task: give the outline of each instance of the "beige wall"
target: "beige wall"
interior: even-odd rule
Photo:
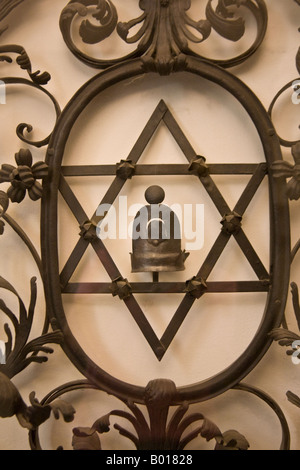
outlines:
[[[121,380],[143,386],[156,377],[172,378],[178,387],[207,379],[230,365],[248,346],[259,326],[263,313],[266,298],[264,294],[208,295],[195,304],[163,360],[159,363],[126,308],[119,300],[104,296],[70,296],[65,299],[66,314],[73,334],[92,359],[104,369]],[[206,156],[208,162],[261,162],[264,158],[260,142],[251,121],[235,100],[216,86],[194,76],[181,73],[167,78],[150,75],[127,81],[100,95],[79,120],[70,137],[64,159],[64,164],[113,163],[126,157],[160,99],[164,100],[198,153]],[[64,2],[60,0],[28,0],[6,19],[11,26],[1,39],[2,43],[22,44],[32,60],[33,69],[50,72],[52,79],[47,87],[54,95],[63,108],[78,88],[96,73],[75,59],[66,47],[59,31],[58,21]],[[297,77],[295,58],[299,42],[299,7],[291,0],[265,0],[269,10],[269,29],[262,48],[247,63],[231,71],[251,88],[267,109],[275,94],[284,84]],[[253,449],[277,449],[280,444],[280,426],[272,411],[257,399],[237,391],[231,391],[211,401],[192,406],[217,424],[222,431],[234,428],[246,436]],[[129,204],[144,201],[143,194],[149,183],[164,185],[167,204],[188,204],[193,199],[204,205],[204,245],[187,259],[185,272],[172,274],[172,279],[185,280],[193,276],[219,233],[219,216],[204,190],[195,177],[187,191],[184,178],[142,178],[128,182],[121,195],[128,195]],[[15,136],[15,127],[21,122],[31,123],[35,129],[33,138],[42,138],[51,131],[55,118],[52,105],[36,91],[12,85],[7,91],[7,104],[1,106],[1,163],[13,163],[13,154],[25,145]],[[292,449],[299,449],[300,442],[298,410],[284,397],[287,389],[299,394],[299,369],[277,344],[273,344],[264,358],[244,381],[261,389],[276,400],[286,414],[292,435]],[[71,431],[74,425],[89,426],[97,418],[122,404],[101,392],[76,392],[67,397],[77,410],[75,423],[64,424],[51,421],[40,430],[44,449],[71,446]],[[82,377],[57,346],[45,365],[32,365],[13,380],[28,403],[28,394],[34,389],[39,400],[56,386]],[[26,250],[8,227],[1,239],[2,260],[0,274],[13,284],[27,305],[29,300],[29,279],[37,274],[36,268]],[[267,267],[269,262],[268,190],[266,185],[262,185],[251,205],[243,223],[246,233]],[[211,280],[250,280],[256,277],[235,242],[231,241],[212,274]],[[141,305],[158,336],[164,331],[178,304],[180,296],[140,296]],[[158,131],[142,158],[144,163],[185,163],[185,157],[163,125]],[[73,192],[79,197],[88,213],[93,213],[111,180],[107,178],[75,179],[71,181]],[[299,135],[299,110],[286,93],[273,117],[279,134],[295,140]],[[39,204],[26,200],[20,206],[11,204],[9,213],[18,220],[39,247]],[[68,209],[61,204],[59,229],[61,267],[78,239],[78,226]],[[13,418],[0,421],[0,449],[28,449],[27,434]],[[131,240],[110,240],[106,243],[124,276],[133,280],[147,279],[147,275],[131,275],[130,267]],[[74,281],[106,281],[106,275],[91,250],[74,275]],[[230,206],[234,205],[248,181],[247,177],[222,178],[216,177],[216,181]],[[244,47],[253,35],[253,25],[250,20],[250,36],[238,44],[223,45],[224,41],[204,44],[202,50],[224,57]],[[139,12],[135,0],[116,0],[120,20],[136,17]],[[130,449],[131,445],[114,430],[102,439],[105,449]],[[43,324],[44,307],[41,281],[38,277],[39,300],[32,337],[38,336]],[[292,246],[299,238],[299,209],[296,202],[291,202]],[[104,45],[104,54],[114,54],[114,45],[122,53],[128,50],[114,36],[111,43]],[[1,77],[23,74],[16,65],[1,64]],[[290,297],[287,310],[288,328],[297,331]],[[291,280],[299,283],[299,256],[292,267]],[[195,18],[203,17],[203,9],[195,1],[190,13]],[[35,160],[44,160],[45,149],[32,149]],[[209,448],[205,442],[197,440],[189,448]],[[16,300],[3,293],[7,304],[16,309]],[[0,340],[6,340],[2,325],[7,320],[0,319]],[[284,158],[291,159],[289,151],[283,149]]]

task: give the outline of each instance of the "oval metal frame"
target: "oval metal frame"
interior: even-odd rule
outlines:
[[[47,162],[50,168],[50,177],[44,182],[41,222],[42,250],[45,284],[45,295],[52,326],[61,330],[64,336],[63,350],[81,373],[99,388],[111,394],[131,400],[137,403],[144,403],[144,388],[121,381],[103,370],[87,356],[71,332],[64,313],[59,276],[57,227],[58,195],[60,168],[69,134],[80,114],[93,99],[106,89],[127,79],[136,77],[145,73],[144,63],[142,59],[134,59],[107,69],[88,81],[73,97],[60,116],[48,147]],[[242,355],[223,371],[210,378],[200,382],[178,388],[176,401],[170,405],[184,402],[195,403],[209,399],[222,393],[238,384],[257,365],[268,349],[272,341],[269,332],[280,325],[283,315],[288,292],[290,263],[290,231],[288,202],[285,189],[286,183],[284,178],[274,178],[269,174],[271,241],[270,239],[271,285],[262,321],[253,339]],[[268,114],[258,99],[246,85],[230,73],[210,62],[196,58],[186,56],[183,71],[206,79],[220,86],[236,98],[251,118],[256,128],[264,150],[266,160],[269,168],[274,161],[282,159],[280,146],[278,137]]]

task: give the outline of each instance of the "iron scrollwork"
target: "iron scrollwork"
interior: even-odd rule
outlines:
[[[198,21],[193,20],[186,12],[190,9],[191,0],[140,0],[139,5],[144,14],[136,19],[125,22],[118,22],[118,15],[116,9],[110,0],[86,0],[79,2],[72,0],[63,10],[60,21],[60,25],[65,42],[73,54],[87,65],[97,68],[104,68],[137,57],[144,57],[148,69],[156,69],[162,74],[169,74],[173,68],[183,67],[180,61],[184,60],[183,54],[204,58],[191,50],[189,43],[200,43],[208,39],[213,28],[221,37],[231,41],[238,41],[245,34],[245,23],[243,17],[232,11],[232,6],[236,11],[242,5],[252,13],[257,23],[257,35],[254,42],[244,53],[227,60],[213,60],[211,61],[226,68],[240,64],[251,56],[260,45],[265,35],[267,23],[267,12],[264,2],[260,0],[249,0],[242,2],[237,0],[225,1],[219,1],[215,10],[212,5],[212,0],[208,1],[206,9],[206,18]],[[139,43],[136,50],[121,58],[113,60],[97,59],[87,55],[78,48],[72,39],[72,23],[76,15],[85,16],[89,14],[89,7],[93,7],[97,10],[92,16],[101,24],[97,27],[87,19],[82,21],[79,29],[79,33],[83,42],[90,44],[98,43],[110,36],[115,29],[122,40],[129,44]],[[130,32],[132,28],[141,23],[139,31],[130,37]]]
[[[28,73],[30,80],[19,77],[3,77],[2,81],[4,84],[9,86],[18,84],[34,88],[45,94],[53,103],[57,119],[60,114],[60,108],[58,103],[52,94],[46,89],[43,87],[48,83],[51,78],[50,74],[46,72],[41,73],[39,70],[34,72],[32,71],[32,67],[30,59],[27,53],[23,47],[18,45],[7,45],[0,47],[0,62],[12,63],[13,61],[9,54],[13,53],[18,55],[16,61],[20,68]],[[19,138],[24,142],[39,148],[47,145],[50,139],[50,135],[43,140],[34,142],[24,135],[24,130],[28,133],[32,132],[33,126],[27,123],[20,123],[17,127],[16,131]]]
[[[267,27],[267,10],[263,0],[219,0],[214,8],[212,0],[207,1],[204,20],[194,21],[187,13],[191,6],[191,0],[140,0],[141,16],[126,22],[119,22],[117,10],[111,0],[71,0],[61,13],[60,26],[66,45],[79,60],[92,67],[107,70],[99,73],[78,91],[62,113],[56,100],[44,87],[50,79],[49,73],[32,72],[30,59],[22,46],[0,46],[0,61],[13,62],[9,54],[16,52],[18,65],[29,74],[29,79],[10,77],[2,79],[4,83],[30,86],[46,94],[54,104],[57,120],[54,130],[45,140],[34,142],[24,136],[24,130],[31,131],[33,126],[21,123],[17,129],[17,136],[28,145],[47,148],[45,161],[34,162],[30,149],[20,149],[15,155],[15,164],[3,164],[0,171],[0,182],[11,183],[7,191],[0,191],[0,234],[9,226],[22,240],[34,259],[45,290],[46,311],[44,327],[41,336],[29,341],[37,295],[36,278],[30,280],[30,301],[27,309],[18,293],[8,281],[0,276],[0,288],[11,292],[18,300],[19,312],[17,316],[1,299],[0,309],[13,325],[15,342],[10,328],[6,323],[6,364],[0,364],[0,416],[4,418],[16,416],[21,426],[28,429],[31,449],[40,450],[39,427],[53,415],[57,418],[61,414],[66,422],[73,422],[75,409],[60,398],[63,394],[76,390],[92,389],[111,394],[121,401],[129,411],[115,409],[97,420],[89,427],[74,426],[72,446],[78,450],[102,450],[101,435],[110,431],[111,416],[124,418],[133,426],[135,434],[117,423],[114,427],[140,450],[182,450],[199,435],[208,441],[215,439],[215,450],[246,450],[250,447],[246,437],[233,430],[223,432],[202,413],[189,413],[192,404],[198,404],[230,390],[254,394],[273,409],[279,420],[282,431],[281,449],[288,449],[290,445],[289,428],[283,413],[275,401],[263,392],[241,382],[263,357],[274,338],[289,347],[300,338],[285,327],[284,313],[288,289],[290,263],[298,252],[299,243],[290,251],[288,199],[299,199],[299,141],[287,141],[278,136],[271,119],[274,106],[278,98],[290,85],[285,86],[275,97],[267,113],[257,98],[239,79],[224,69],[240,64],[254,54],[263,41]],[[158,360],[162,360],[194,303],[212,292],[268,292],[266,311],[261,327],[246,352],[227,369],[212,379],[184,387],[178,387],[171,380],[155,379],[145,387],[127,384],[108,374],[90,360],[72,335],[66,321],[61,294],[85,292],[112,295],[124,302]],[[164,101],[159,102],[138,140],[127,157],[112,165],[84,166],[63,166],[62,161],[66,142],[77,119],[93,98],[114,84],[151,72],[170,76],[178,71],[205,78],[230,92],[245,109],[255,125],[264,149],[266,161],[258,164],[214,164],[193,148]],[[97,235],[103,218],[86,213],[67,182],[68,176],[93,176],[110,175],[115,178],[103,201],[111,204],[129,179],[152,174],[166,175],[173,174],[199,179],[220,214],[220,232],[209,254],[197,273],[185,282],[159,282],[158,274],[153,274],[152,282],[134,283],[123,277],[109,252]],[[13,377],[33,363],[44,363],[52,350],[49,344],[60,344],[69,358],[86,379],[66,384],[52,391],[39,402],[32,392],[28,407],[12,381]],[[253,197],[265,178],[269,179],[271,191],[272,272],[264,266],[243,230],[243,217]],[[190,43],[201,43],[209,38],[213,30],[226,40],[237,41],[245,34],[244,7],[255,18],[257,33],[254,42],[244,53],[227,60],[205,58],[191,48]],[[135,298],[136,293],[182,293],[184,297],[161,338],[157,337]],[[214,282],[209,280],[210,273],[231,238],[236,241],[256,275],[256,281],[240,282]],[[163,121],[186,157],[186,165],[144,165],[138,162],[151,137]],[[60,192],[78,223],[78,242],[62,271],[57,272],[57,221],[53,217]],[[84,18],[78,30],[84,43],[96,44],[110,37],[114,31],[128,44],[139,43],[134,51],[118,59],[96,59],[87,55],[76,46],[72,38],[73,20],[78,16]],[[8,213],[9,205],[22,202],[27,193],[32,203],[42,198],[42,253],[41,257],[25,232]],[[88,246],[91,246],[110,277],[110,283],[71,283],[72,274]],[[234,207],[230,208],[214,181],[214,174],[244,174],[250,176],[250,181]],[[6,0],[0,10],[0,21],[24,0]],[[280,144],[292,149],[295,165],[282,161]],[[295,312],[299,323],[298,287],[293,283],[292,288]],[[298,406],[300,401],[294,393],[288,392],[289,399]],[[295,63],[299,73],[299,51]],[[131,37],[133,27],[140,27]],[[197,423],[187,435],[188,427]],[[286,178],[292,178],[286,186]]]

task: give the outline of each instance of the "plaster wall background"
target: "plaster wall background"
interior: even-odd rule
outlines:
[[[246,349],[258,328],[263,314],[265,294],[212,295],[201,299],[195,304],[162,361],[158,361],[125,306],[117,299],[106,296],[67,296],[64,301],[68,321],[76,338],[91,358],[112,375],[127,382],[144,386],[153,378],[162,377],[174,380],[178,387],[206,379],[227,367]],[[76,124],[69,139],[63,164],[114,163],[127,156],[159,101],[164,100],[197,152],[205,156],[209,162],[261,162],[265,158],[254,126],[240,105],[226,92],[202,79],[182,72],[170,77],[159,77],[153,74],[119,84],[95,99]],[[27,0],[3,22],[11,25],[1,38],[3,44],[11,43],[20,44],[26,49],[35,70],[47,70],[53,77],[47,86],[63,108],[79,88],[97,72],[76,60],[65,46],[58,25],[60,13],[65,4],[62,0]],[[286,83],[296,78],[295,58],[299,43],[299,7],[291,0],[265,0],[269,10],[269,27],[264,43],[256,54],[244,64],[231,70],[253,90],[267,109],[278,90]],[[252,449],[277,449],[280,444],[280,428],[277,417],[257,398],[235,391],[229,391],[211,401],[192,406],[217,424],[221,430],[236,429],[247,437]],[[195,177],[187,185],[184,177],[141,177],[127,183],[121,194],[128,196],[128,204],[144,203],[144,191],[151,184],[161,184],[166,191],[166,204],[188,204],[194,200],[204,206],[204,246],[192,251],[183,273],[173,273],[171,278],[183,281],[193,276],[208,252],[220,230],[220,216]],[[6,105],[1,105],[0,152],[1,163],[13,163],[14,152],[29,146],[19,141],[15,133],[16,126],[21,122],[31,123],[34,128],[33,139],[39,139],[50,133],[56,118],[51,103],[37,92],[17,86],[7,88]],[[274,343],[257,367],[250,373],[245,382],[262,389],[276,400],[286,415],[292,436],[292,449],[300,449],[300,411],[286,400],[287,389],[300,394],[299,380],[300,366],[295,365],[278,344]],[[74,424],[50,421],[41,429],[41,440],[44,448],[71,447],[71,431],[74,426],[87,426],[114,408],[122,408],[123,404],[101,392],[75,392],[66,397],[77,410]],[[27,402],[30,391],[35,390],[39,400],[56,386],[82,377],[57,345],[46,364],[31,366],[13,379]],[[7,227],[1,239],[1,275],[13,284],[27,306],[29,300],[29,279],[37,274],[36,267],[15,234]],[[268,188],[264,183],[252,202],[243,223],[245,231],[266,266],[269,262]],[[242,280],[255,279],[254,273],[235,243],[231,241],[213,271],[210,280]],[[158,336],[162,334],[177,307],[180,296],[154,295],[149,298],[143,295],[138,299]],[[185,163],[185,158],[166,128],[161,126],[142,157],[141,163]],[[112,180],[108,178],[72,179],[72,188],[88,213],[93,213]],[[299,106],[291,103],[291,92],[286,92],[274,114],[274,123],[280,134],[288,139],[299,139]],[[30,235],[35,245],[39,247],[39,204],[26,199],[21,205],[10,204],[10,213]],[[78,227],[73,216],[62,201],[59,216],[60,256],[62,267],[78,238]],[[28,449],[27,432],[13,419],[0,420],[0,449]],[[125,240],[107,240],[107,244],[124,277],[134,280],[148,279],[148,275],[130,274],[131,241]],[[250,34],[238,44],[228,43],[214,35],[200,50],[220,57],[229,56],[244,48],[254,34],[253,23],[249,17]],[[91,250],[75,272],[74,281],[106,281],[106,274]],[[235,204],[248,181],[247,177],[214,177],[231,208]],[[131,444],[112,430],[103,440],[103,449],[132,449]],[[139,10],[134,0],[117,1],[120,20],[125,21],[138,16]],[[125,54],[127,47],[115,36],[100,49],[107,56]],[[43,324],[44,307],[41,281],[38,276],[39,299],[32,338],[38,335]],[[291,245],[299,239],[299,203],[291,202]],[[1,77],[23,75],[18,66],[1,63]],[[203,18],[204,2],[194,2],[189,14],[194,18]],[[288,327],[297,332],[290,296],[287,308]],[[292,266],[291,281],[299,282],[299,257]],[[32,152],[36,161],[45,159],[45,149],[32,148]],[[212,448],[212,444],[198,440],[189,446],[196,449]],[[5,340],[4,320],[0,319],[0,339]],[[15,300],[3,293],[3,297],[13,310]],[[289,152],[283,148],[283,157],[291,160]],[[167,280],[167,274],[163,274],[160,279]],[[191,241],[183,239],[185,245]]]

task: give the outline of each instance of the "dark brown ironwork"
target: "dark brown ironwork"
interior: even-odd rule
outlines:
[[[77,92],[62,112],[56,100],[44,87],[50,79],[49,73],[33,72],[29,57],[21,46],[0,46],[0,61],[12,62],[10,54],[17,54],[17,64],[29,74],[29,79],[7,77],[2,80],[7,85],[20,84],[36,88],[49,97],[55,108],[57,120],[52,134],[40,142],[34,142],[24,136],[24,131],[31,132],[30,124],[19,124],[16,135],[26,144],[38,147],[47,146],[45,162],[34,163],[29,149],[20,149],[15,155],[15,165],[4,163],[0,171],[0,182],[10,182],[8,192],[0,191],[0,235],[9,226],[22,240],[34,259],[43,279],[46,307],[44,328],[39,338],[29,341],[36,300],[35,278],[30,281],[31,296],[28,308],[10,283],[0,276],[0,288],[10,292],[18,299],[19,315],[15,315],[1,299],[0,309],[12,323],[15,331],[15,344],[10,328],[6,325],[6,364],[0,364],[0,417],[16,415],[21,425],[29,430],[31,449],[41,449],[38,432],[39,428],[53,413],[57,417],[59,409],[66,421],[72,421],[75,409],[57,398],[73,390],[96,389],[113,395],[123,402],[130,411],[114,410],[96,421],[88,428],[76,427],[73,431],[73,449],[102,449],[100,434],[110,431],[110,416],[116,416],[127,419],[133,426],[135,434],[119,425],[114,425],[120,434],[130,439],[138,450],[182,450],[199,435],[207,440],[216,439],[216,449],[246,449],[250,446],[246,438],[235,431],[223,432],[201,413],[188,414],[190,405],[211,399],[231,389],[254,394],[271,407],[279,419],[282,430],[281,449],[288,449],[290,444],[288,424],[279,406],[263,392],[241,382],[264,356],[274,338],[287,347],[300,339],[299,335],[282,327],[289,285],[290,266],[300,246],[299,241],[291,252],[289,226],[289,199],[299,199],[299,141],[290,142],[278,136],[271,119],[273,109],[279,97],[291,84],[284,86],[273,99],[268,112],[249,88],[226,69],[242,63],[254,54],[263,41],[267,27],[267,10],[263,0],[218,0],[216,7],[208,0],[204,20],[194,21],[187,13],[191,5],[191,0],[142,0],[138,3],[142,12],[138,18],[119,23],[117,10],[111,0],[71,0],[61,13],[60,26],[66,45],[78,59],[88,65],[106,71],[98,73]],[[236,292],[266,292],[267,298],[263,319],[257,332],[245,352],[227,368],[211,378],[178,387],[171,380],[155,379],[144,387],[123,382],[90,359],[72,334],[64,310],[63,295],[68,294],[104,294],[114,296],[123,302],[158,360],[162,361],[176,335],[180,335],[182,327],[194,303],[201,309],[201,298],[212,293],[230,293]],[[167,75],[180,72],[210,81],[230,93],[242,106],[254,124],[263,148],[265,160],[257,164],[242,161],[234,164],[210,162],[200,148],[194,149],[166,103],[160,100],[127,157],[122,154],[118,161],[103,165],[64,165],[63,156],[72,128],[94,98],[112,87],[150,72]],[[114,180],[98,205],[112,205],[129,180],[152,175],[181,175],[188,182],[196,178],[207,193],[219,215],[220,229],[205,260],[199,266],[193,277],[184,282],[159,280],[158,272],[183,270],[187,254],[181,250],[181,240],[174,237],[164,245],[162,234],[133,243],[132,270],[153,273],[148,282],[133,282],[123,276],[114,258],[99,235],[105,216],[98,213],[97,206],[92,214],[87,214],[68,182],[69,177],[100,177],[111,175]],[[47,358],[39,353],[51,353],[50,343],[59,343],[69,358],[86,379],[61,386],[51,392],[40,402],[30,395],[31,407],[26,405],[11,379],[32,362],[44,362]],[[262,183],[268,179],[270,202],[270,265],[265,267],[244,231],[243,223],[248,207]],[[209,38],[212,29],[226,40],[237,41],[245,34],[244,7],[256,21],[257,33],[254,42],[244,53],[227,60],[205,58],[191,49],[191,43],[200,43]],[[139,43],[134,51],[123,57],[111,60],[91,58],[76,46],[71,33],[74,19],[79,15],[85,18],[78,29],[84,43],[96,44],[107,38],[116,30],[120,38],[129,44]],[[157,335],[135,296],[139,294],[182,294],[182,299],[160,339]],[[231,238],[235,241],[255,274],[255,281],[211,281],[210,276]],[[165,125],[186,158],[186,164],[141,164],[140,159],[160,125]],[[20,203],[28,195],[32,202],[42,198],[41,227],[41,257],[24,231],[8,213],[9,203]],[[63,197],[78,225],[78,240],[63,268],[59,270],[57,215],[59,193]],[[72,282],[73,273],[90,245],[111,282]],[[230,207],[215,182],[214,175],[250,175],[250,180],[234,207]],[[157,187],[146,190],[147,219],[153,205],[161,209],[164,198],[163,189]],[[0,21],[24,0],[6,0],[0,7]],[[295,165],[282,161],[281,146],[291,147]],[[292,284],[294,310],[299,324],[299,302],[297,285]],[[300,402],[296,395],[289,391],[288,398],[298,406]],[[202,423],[187,434],[183,433],[194,423]],[[140,29],[130,37],[130,31],[138,25]],[[295,63],[299,73],[299,51]],[[172,230],[177,221],[173,217]],[[167,419],[172,408],[172,419]]]
[[[146,0],[138,2],[143,12],[142,16],[128,22],[118,22],[118,15],[116,9],[110,0],[83,0],[79,2],[71,0],[61,14],[60,25],[64,39],[71,52],[80,60],[90,66],[97,68],[104,68],[134,58],[143,57],[147,69],[157,71],[162,74],[167,74],[174,70],[182,67],[184,62],[184,54],[201,58],[204,58],[197,54],[190,48],[189,43],[200,43],[208,38],[213,29],[224,38],[231,41],[238,41],[245,34],[245,23],[242,16],[235,16],[231,10],[232,5],[239,9],[240,3],[236,0],[232,0],[228,2],[220,1],[214,10],[211,0],[207,1],[206,19],[196,21],[190,18],[187,13],[191,5],[191,0],[186,1],[178,0]],[[77,15],[88,16],[91,5],[97,10],[92,16],[100,23],[97,27],[87,19],[82,21],[79,30],[82,40],[87,43],[95,44],[110,36],[116,28],[119,37],[130,44],[139,43],[137,49],[124,57],[112,60],[106,60],[90,57],[79,49],[73,41],[71,31],[73,21]],[[246,0],[243,4],[251,13],[254,17],[257,25],[257,34],[253,43],[244,53],[227,60],[209,59],[223,67],[232,67],[243,62],[253,54],[260,45],[265,35],[267,24],[267,10],[263,0]],[[138,24],[142,24],[139,31],[130,37],[130,30]]]
[[[95,212],[90,218],[83,210],[61,173],[60,169],[64,148],[71,130],[83,110],[94,96],[118,81],[144,73],[144,63],[140,58],[107,71],[105,75],[98,75],[85,86],[63,113],[54,132],[49,146],[47,163],[51,166],[52,179],[51,184],[44,184],[45,196],[43,206],[43,233],[45,260],[51,260],[52,267],[45,268],[54,274],[48,283],[49,303],[60,326],[64,330],[70,356],[78,367],[81,362],[85,369],[87,359],[65,324],[62,300],[58,296],[62,286],[68,293],[68,284],[77,265],[90,244],[113,282],[123,277],[101,240],[97,238],[91,240],[81,237],[61,273],[56,270],[58,262],[53,255],[47,256],[50,239],[52,254],[54,249],[53,241],[57,238],[55,222],[51,216],[55,209],[58,191],[60,191],[80,225],[89,220],[101,227],[101,222]],[[224,390],[224,384],[227,382],[229,388],[235,381],[243,378],[240,374],[242,368],[246,375],[269,346],[268,334],[274,326],[280,324],[288,287],[288,274],[290,259],[287,200],[285,201],[285,186],[279,178],[269,178],[273,196],[271,215],[271,221],[274,236],[272,241],[273,271],[277,273],[270,278],[268,271],[262,264],[239,223],[238,230],[229,230],[229,225],[221,230],[210,252],[195,276],[206,283],[216,263],[231,237],[234,237],[263,286],[258,289],[270,292],[267,303],[265,318],[260,331],[247,351],[230,369],[228,376],[239,374],[232,381],[224,381],[223,374],[198,386],[183,388],[182,395],[184,399],[208,398]],[[252,177],[240,199],[232,210],[227,204],[213,180],[211,173],[206,169],[204,176],[200,174],[199,179],[211,198],[220,214],[220,222],[232,217],[232,213],[237,213],[240,220],[265,176],[270,164],[280,158],[280,149],[274,128],[265,111],[250,91],[234,77],[213,64],[191,57],[186,57],[187,72],[202,76],[216,82],[237,97],[248,112],[257,127],[266,155],[267,162],[256,166]],[[161,339],[157,337],[143,312],[134,297],[134,291],[123,300],[158,359],[161,360],[184,321],[197,297],[201,297],[207,291],[203,288],[200,295],[191,295],[191,291],[176,284],[185,295]],[[189,172],[190,165],[198,159],[197,152],[193,149],[164,102],[160,102],[128,157],[135,166],[134,178],[138,176],[139,159],[159,124],[163,121],[178,144],[188,161],[188,171],[189,177],[194,177],[194,170]],[[112,204],[126,181],[117,175],[100,204]],[[93,377],[87,377],[101,385],[103,371],[91,363],[89,369],[93,371]],[[113,386],[124,388],[125,394],[133,392],[132,398],[137,399],[140,393],[126,384],[121,384],[113,379]],[[95,284],[91,286],[77,286],[80,292],[96,291]],[[151,288],[151,292],[161,291],[157,281]],[[159,174],[159,164],[152,168],[155,174]],[[98,292],[106,292],[98,284]],[[277,241],[278,236],[282,241],[279,248]],[[90,166],[88,173],[93,175],[93,170]],[[244,282],[247,291],[252,288]],[[95,169],[99,175],[99,166]],[[75,292],[74,285],[70,292]],[[228,284],[224,289],[228,292]],[[240,290],[241,286],[233,290]],[[237,168],[238,164],[231,168]]]
[[[132,442],[137,450],[171,450],[175,451],[184,450],[187,445],[199,436],[207,441],[215,440],[215,450],[247,450],[250,446],[245,436],[234,430],[221,432],[217,425],[208,419],[201,413],[189,413],[190,406],[185,402],[175,408],[170,420],[166,420],[171,411],[169,404],[176,396],[176,386],[172,381],[160,379],[149,382],[145,390],[144,404],[147,412],[146,416],[140,407],[125,399],[119,398],[122,403],[126,405],[129,411],[119,410],[114,410],[98,419],[89,427],[77,427],[73,429],[73,436],[72,445],[75,450],[103,450],[100,436],[111,431],[111,425],[110,421],[112,417],[118,417],[127,420],[133,427],[134,433],[117,423],[113,426],[121,435]],[[72,415],[73,409],[59,397],[74,390],[100,390],[86,380],[82,380],[66,384],[50,392],[40,403],[40,407],[48,409],[56,403],[62,407],[64,419],[68,420]],[[276,415],[280,423],[282,434],[280,450],[288,450],[290,445],[290,435],[287,421],[281,410],[272,398],[260,390],[243,383],[241,383],[234,387],[235,391],[245,392],[256,396],[270,407]],[[42,450],[39,435],[39,426],[30,428],[30,442],[33,450]],[[194,423],[201,423],[196,428]]]

